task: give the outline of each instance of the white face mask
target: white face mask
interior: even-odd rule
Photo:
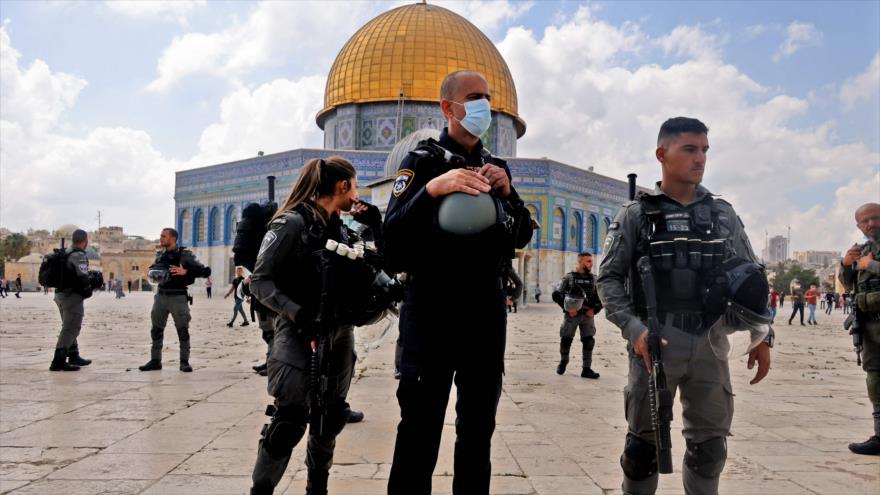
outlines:
[[[488,130],[491,124],[491,111],[489,101],[484,98],[480,98],[482,99],[469,101],[463,103],[448,100],[465,108],[466,114],[463,119],[457,119],[460,123],[469,133],[478,138]]]

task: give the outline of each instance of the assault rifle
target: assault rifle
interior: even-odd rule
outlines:
[[[658,466],[658,472],[665,474],[672,473],[671,440],[670,426],[673,416],[672,408],[673,404],[672,392],[667,387],[666,378],[661,357],[661,346],[660,325],[657,312],[657,308],[655,284],[649,257],[645,255],[639,259],[637,265],[645,298],[648,327],[647,343],[649,348],[653,370],[649,376],[649,396],[652,426],[654,433]]]
[[[334,312],[332,296],[333,264],[329,258],[332,254],[324,249],[320,254],[320,261],[322,277],[322,284],[318,314],[315,323],[316,330],[310,341],[312,353],[310,361],[310,377],[311,381],[310,402],[310,420],[309,435],[323,435],[324,423],[327,412],[327,400],[329,377],[329,365],[330,359],[328,345],[330,328]]]
[[[844,322],[844,329],[847,330],[852,337],[854,350],[857,358],[857,365],[861,366],[861,353],[863,346],[862,332],[863,330],[862,325],[863,315],[859,309],[857,301],[858,289],[858,269],[857,262],[852,264],[852,270],[854,274],[853,285],[853,290],[848,301],[845,303],[849,305],[850,314]]]

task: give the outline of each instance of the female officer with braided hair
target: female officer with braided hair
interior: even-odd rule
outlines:
[[[284,473],[294,446],[303,438],[310,416],[310,363],[312,355],[311,340],[319,329],[316,321],[319,313],[322,279],[321,267],[312,254],[322,250],[329,239],[347,244],[355,234],[342,223],[338,212],[351,212],[356,220],[369,226],[381,226],[381,215],[376,207],[358,201],[356,172],[351,163],[340,157],[307,161],[284,203],[274,215],[260,248],[251,282],[251,291],[260,302],[278,314],[275,323],[275,338],[268,361],[268,392],[275,398],[273,419],[263,428],[253,475],[252,494],[271,494]],[[326,348],[332,350],[328,355],[328,397],[321,431],[310,431],[306,459],[308,471],[307,494],[327,494],[327,482],[337,436],[347,421],[345,403],[354,367],[353,326],[349,324],[325,324],[319,330],[326,333]]]

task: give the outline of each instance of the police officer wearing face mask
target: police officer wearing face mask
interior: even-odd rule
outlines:
[[[399,323],[402,342],[401,375],[397,393],[401,414],[388,488],[389,495],[417,495],[431,493],[431,475],[436,464],[447,403],[453,381],[457,390],[453,493],[473,495],[488,494],[491,471],[490,446],[501,389],[506,332],[506,307],[502,279],[504,265],[531,239],[532,225],[529,213],[512,186],[510,173],[504,161],[492,156],[479,139],[491,124],[489,85],[483,76],[471,70],[449,74],[441,84],[441,109],[448,122],[438,141],[426,140],[404,160],[399,169],[385,220],[386,261],[393,271],[405,271],[409,277]]]
[[[620,328],[628,344],[630,362],[628,384],[624,392],[628,429],[621,464],[624,473],[623,492],[632,495],[654,494],[658,483],[657,464],[648,393],[650,355],[646,340],[645,305],[636,263],[643,256],[649,256],[656,287],[658,316],[663,340],[662,357],[670,392],[680,391],[683,410],[683,433],[686,443],[682,478],[686,494],[718,494],[718,482],[727,458],[726,438],[729,434],[733,412],[733,399],[728,362],[713,351],[706,335],[710,323],[703,300],[703,277],[712,269],[735,256],[755,264],[755,257],[741,223],[730,204],[715,197],[701,185],[708,151],[708,128],[697,119],[678,117],[667,120],[661,127],[655,156],[661,165],[662,179],[652,192],[644,194],[623,207],[610,227],[604,246],[606,255],[601,264],[598,279],[599,294],[609,320]],[[759,382],[770,369],[769,338],[750,351],[748,363],[749,370],[757,360],[759,368],[751,384]],[[631,295],[624,287],[629,281]]]
[[[595,337],[596,329],[593,317],[603,308],[598,296],[594,275],[591,272],[593,264],[592,254],[588,252],[578,253],[578,269],[565,275],[559,286],[559,292],[563,300],[563,322],[560,328],[560,349],[561,359],[556,371],[560,375],[564,374],[568,363],[571,346],[576,332],[579,328],[582,345],[582,367],[581,378],[599,379],[600,375],[592,369],[592,353],[595,346]],[[581,302],[579,308],[566,308],[566,294],[571,300],[573,293]]]
[[[164,341],[164,331],[170,313],[178,334],[180,350],[180,360],[179,369],[183,372],[193,372],[189,363],[190,349],[190,337],[188,328],[191,317],[189,308],[187,287],[193,283],[196,278],[210,276],[211,269],[199,263],[191,251],[178,244],[178,232],[172,228],[164,228],[160,235],[160,245],[164,248],[157,255],[154,263],[150,268],[149,274],[152,280],[159,284],[151,312],[151,359],[139,368],[140,371],[162,370],[161,357]]]
[[[850,444],[849,449],[854,453],[866,455],[880,455],[880,203],[867,203],[856,210],[855,217],[857,225],[867,239],[863,245],[854,245],[847,252],[842,262],[840,280],[849,291],[856,287],[856,303],[862,317],[860,323],[863,347],[861,354],[862,366],[867,375],[866,379],[868,396],[873,408],[874,435],[864,442]]]

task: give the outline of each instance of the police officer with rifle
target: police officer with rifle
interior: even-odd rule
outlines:
[[[867,455],[880,455],[880,203],[867,203],[856,210],[855,217],[857,225],[866,238],[866,242],[861,245],[854,245],[849,249],[841,263],[840,280],[852,295],[849,301],[852,311],[845,324],[851,335],[857,355],[857,360],[867,375],[867,390],[873,409],[874,435],[863,442],[849,444],[849,448],[853,453]]]
[[[624,493],[634,495],[653,494],[657,488],[658,472],[672,472],[668,432],[673,395],[680,389],[683,409],[683,433],[686,443],[682,477],[685,494],[717,494],[719,479],[725,465],[733,408],[733,399],[728,362],[729,352],[727,331],[740,328],[754,330],[758,336],[749,352],[749,369],[757,362],[760,368],[751,383],[755,384],[768,373],[770,361],[769,313],[766,309],[768,286],[762,267],[758,265],[742,225],[730,204],[717,198],[701,185],[708,148],[708,128],[697,119],[678,117],[667,120],[660,128],[655,156],[661,165],[662,179],[652,192],[642,193],[619,210],[604,243],[605,256],[599,269],[598,290],[609,320],[621,329],[629,350],[629,378],[624,393],[628,431],[621,460]],[[708,338],[715,332],[721,336],[717,339]]]
[[[58,336],[53,359],[50,365],[50,371],[78,371],[81,366],[88,366],[92,361],[81,356],[79,352],[78,339],[84,315],[84,300],[92,296],[93,290],[103,285],[103,278],[100,272],[90,271],[88,259],[85,250],[88,245],[88,235],[84,230],[76,229],[71,235],[72,247],[65,250],[62,243],[61,249],[46,257],[40,271],[40,282],[43,286],[56,288],[54,300],[59,309],[62,321],[62,328]]]
[[[287,198],[275,214],[262,241],[250,285],[253,296],[275,313],[275,336],[267,362],[268,393],[276,399],[266,412],[273,418],[263,429],[252,477],[252,494],[271,494],[284,474],[293,449],[303,437],[309,424],[306,464],[308,470],[307,495],[325,495],[337,436],[349,419],[345,401],[352,377],[355,362],[353,327],[373,323],[382,317],[395,298],[402,297],[402,289],[381,271],[381,256],[342,223],[340,212],[352,212],[355,220],[377,230],[381,228],[381,215],[377,207],[358,201],[356,170],[341,156],[307,161]]]

